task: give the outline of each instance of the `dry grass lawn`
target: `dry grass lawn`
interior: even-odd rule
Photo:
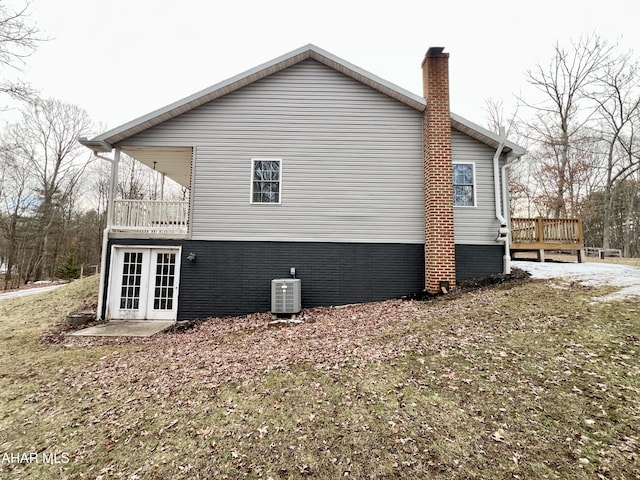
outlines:
[[[36,462],[4,461],[0,464],[0,478],[68,479],[315,478],[532,478],[623,479],[640,478],[640,299],[595,304],[591,298],[611,292],[609,288],[594,289],[559,281],[520,281],[429,301],[391,301],[340,308],[307,309],[306,323],[268,329],[265,314],[203,321],[190,331],[157,335],[149,339],[81,339],[49,334],[69,310],[91,301],[98,284],[93,277],[48,294],[0,302],[0,455],[36,452]]]

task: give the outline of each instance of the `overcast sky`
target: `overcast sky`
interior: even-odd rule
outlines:
[[[527,91],[525,72],[539,63],[548,63],[555,42],[568,43],[570,39],[595,32],[612,43],[618,41],[626,49],[640,50],[640,32],[633,0],[550,0],[522,1],[426,0],[296,0],[32,0],[31,19],[49,39],[27,61],[22,76],[45,97],[53,97],[85,108],[93,120],[112,128],[306,44],[311,43],[412,92],[421,94],[421,62],[429,46],[444,46],[450,57],[451,107],[453,111],[483,126],[486,122],[483,107],[486,99],[503,100],[508,107],[514,104],[513,95]],[[0,0],[14,7],[25,3],[19,0]]]

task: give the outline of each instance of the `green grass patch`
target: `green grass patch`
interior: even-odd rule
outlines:
[[[6,349],[0,361],[0,453],[53,452],[68,457],[68,463],[2,463],[0,472],[8,478],[148,478],[153,479],[230,478],[272,479],[399,478],[640,478],[638,450],[640,439],[640,303],[637,298],[607,303],[593,303],[591,299],[611,291],[572,285],[568,291],[545,281],[500,286],[414,305],[412,316],[389,321],[359,335],[357,347],[348,328],[332,334],[328,349],[300,361],[262,363],[235,375],[231,363],[227,380],[215,384],[185,368],[195,363],[216,363],[218,348],[240,351],[261,340],[254,330],[225,335],[211,343],[190,341],[190,333],[161,337],[143,344],[45,345],[38,337],[84,298],[96,286],[78,283],[50,295],[28,314],[39,317],[29,324],[19,312],[32,308],[26,298],[5,308],[0,332]],[[296,347],[303,352],[316,351],[318,336],[299,336]],[[339,353],[366,348],[382,353],[365,359]],[[153,356],[171,347],[176,363],[165,365]],[[281,332],[292,337],[305,328],[295,326]],[[336,362],[327,362],[326,355],[336,355]],[[269,343],[269,350],[276,352],[279,344]],[[336,315],[351,315],[346,309]]]

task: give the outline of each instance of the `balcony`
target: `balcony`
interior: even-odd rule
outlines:
[[[582,220],[575,218],[567,219],[545,218],[540,217],[536,218],[511,218],[511,243],[510,248],[512,252],[523,251],[537,251],[539,261],[544,261],[544,251],[576,251],[580,263],[584,262],[584,238]]]
[[[111,230],[117,232],[134,232],[161,235],[187,235],[188,229],[189,201],[131,200],[114,200]]]

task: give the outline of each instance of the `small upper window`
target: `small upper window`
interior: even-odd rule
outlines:
[[[455,163],[453,166],[453,202],[454,206],[475,206],[475,180],[474,163]]]
[[[281,169],[281,159],[252,159],[252,166],[251,203],[280,203]]]

